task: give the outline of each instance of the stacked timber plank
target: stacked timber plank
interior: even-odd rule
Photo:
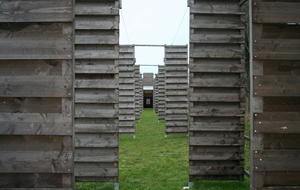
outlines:
[[[252,45],[251,60],[251,85],[252,89],[251,96],[251,130],[252,134],[251,145],[251,190],[258,189],[300,189],[300,167],[299,163],[300,157],[300,73],[300,25],[294,23],[300,23],[300,1],[274,1],[257,0],[249,2],[253,11],[250,11],[252,20],[251,41]]]
[[[111,1],[101,0],[97,1],[91,0],[76,0],[75,25],[75,92],[75,137],[75,178],[77,182],[113,182],[118,183],[118,104],[119,100],[118,95],[118,66],[119,50],[118,46],[119,40],[119,1]]]
[[[158,120],[165,120],[165,66],[158,66]]]
[[[119,130],[120,134],[133,135],[135,135],[135,103],[134,99],[135,94],[134,90],[135,90],[134,67],[135,62],[134,47],[135,46],[127,46],[123,45],[125,46],[120,46],[119,63]]]
[[[154,81],[153,96],[153,108],[156,114],[158,113],[158,77],[156,73],[155,75]]]
[[[165,85],[166,90],[165,95],[165,100],[166,104],[165,111],[165,135],[182,134],[188,135],[188,59],[188,52],[187,45],[184,46],[165,46]]]
[[[141,100],[141,91],[143,90],[141,84],[141,80],[142,80],[140,72],[140,66],[136,65],[135,66],[135,92],[134,90],[135,94],[135,120],[138,121],[140,120],[141,110],[141,105],[142,107]]]
[[[71,0],[41,0],[29,1],[17,0],[11,1],[5,0],[1,1],[0,14],[0,116],[0,189],[46,189],[51,188],[65,190],[73,189],[73,158],[74,154],[73,149],[73,55],[73,5]]]
[[[197,180],[243,180],[244,172],[243,166],[244,160],[244,83],[243,85],[245,68],[244,63],[244,14],[239,5],[239,0],[226,0],[222,1],[212,0],[189,0],[190,12],[190,108],[190,165],[189,170],[190,182]]]

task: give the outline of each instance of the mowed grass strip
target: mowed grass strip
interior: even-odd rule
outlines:
[[[165,122],[163,121],[158,122],[158,118],[153,110],[146,109],[141,116],[141,121],[136,123],[136,128],[137,132],[135,141],[131,136],[120,136],[120,189],[141,190],[151,190],[182,189],[182,187],[187,186],[188,178],[188,137],[185,135],[177,135],[165,137],[164,126]]]

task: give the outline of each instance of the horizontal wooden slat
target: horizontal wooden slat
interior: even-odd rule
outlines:
[[[203,160],[244,160],[243,156],[243,152],[199,152],[191,151],[190,154],[189,159],[192,160],[198,161]]]
[[[253,51],[254,59],[276,60],[300,60],[300,56],[298,50],[299,48],[300,50],[300,40],[296,39],[255,39],[254,43],[253,44]]]
[[[41,113],[42,114],[36,113],[0,113],[0,134],[3,135],[72,135],[72,128],[71,115],[60,114],[52,113],[45,114]]]
[[[113,50],[100,50],[102,51],[96,50],[75,50],[75,59],[118,59],[119,53],[117,51]]]
[[[271,171],[299,171],[300,169],[299,161],[300,159],[300,150],[264,150],[262,151],[254,151],[254,171],[264,171],[262,172]]]
[[[118,44],[119,41],[118,36],[114,35],[75,35],[75,44],[108,44],[112,45],[114,44]]]
[[[190,145],[193,146],[239,146],[244,145],[244,141],[243,137],[190,137]]]
[[[240,100],[240,95],[236,93],[191,93],[190,97],[190,101],[193,102],[239,102]]]
[[[118,125],[116,124],[75,124],[74,127],[75,132],[78,133],[114,133],[118,132]]]
[[[88,109],[82,110],[80,109],[76,109],[75,112],[75,117],[78,118],[116,118],[118,115],[118,110],[112,109]]]
[[[245,43],[245,36],[241,35],[214,35],[196,34],[191,34],[190,39],[190,43],[241,43],[239,44]]]
[[[200,122],[194,122],[190,123],[190,131],[223,131],[244,131],[244,127],[242,125],[234,124],[223,123],[217,124],[208,124]]]
[[[73,8],[72,1],[50,0],[44,1],[46,0],[19,0],[13,1],[7,0],[3,0],[0,9],[0,18],[1,22],[71,22],[73,17]]]
[[[75,87],[78,88],[98,88],[109,89],[113,89],[118,87],[118,81],[114,79],[84,79],[82,80],[79,79],[75,80]]]
[[[119,13],[119,7],[111,6],[106,6],[100,5],[99,7],[99,3],[95,3],[81,4],[77,3],[75,7],[75,14],[78,15],[118,15]]]
[[[112,134],[76,134],[75,141],[75,145],[76,149],[78,147],[85,148],[83,147],[97,148],[116,147],[118,147],[118,137],[117,137]]]
[[[235,3],[228,2],[224,1],[219,1],[221,2],[215,2],[211,3],[205,2],[197,2],[197,4],[193,4],[190,9],[190,13],[195,14],[234,14],[232,15],[236,14],[241,15],[246,13],[242,11],[241,11],[239,6]]]
[[[190,23],[190,28],[199,28],[216,29],[244,29],[245,27],[245,26],[244,22],[240,21],[221,21],[217,22],[213,20],[212,21],[206,20],[191,20]]]
[[[119,25],[118,21],[115,21],[113,17],[105,19],[106,18],[96,17],[91,16],[89,17],[76,17],[75,22],[75,29],[78,30],[92,30],[90,29],[97,30],[110,30],[115,29],[115,30],[119,29]]]
[[[217,64],[209,63],[207,64],[191,64],[190,67],[190,71],[191,73],[202,72],[206,72],[223,73],[241,73],[245,72],[245,66],[242,64]]]
[[[0,97],[71,97],[71,85],[72,87],[71,77],[51,76],[3,76],[5,77],[0,76]]]
[[[235,167],[229,166],[190,166],[189,173],[191,175],[237,175],[244,174],[244,172],[243,167],[239,166],[233,166]]]
[[[77,148],[75,151],[74,161],[78,163],[79,162],[91,162],[89,163],[98,162],[117,162],[118,160],[118,154],[117,149],[107,148]]]
[[[190,109],[190,116],[195,116],[193,117],[202,116],[214,116],[231,117],[242,117],[244,114],[244,109],[240,108],[205,108],[195,108],[195,107]]]
[[[73,158],[71,151],[0,151],[0,158],[1,162],[0,169],[1,173],[68,173],[72,172]]]
[[[184,125],[180,127],[166,127],[165,132],[168,133],[178,133],[176,134],[181,133],[187,134],[188,130],[187,125]]]
[[[81,94],[77,93],[76,95],[75,93],[75,102],[78,103],[118,103],[118,98],[117,94],[107,94],[103,95],[97,94]]]
[[[223,48],[205,48],[205,47],[200,49],[194,48],[194,49],[190,51],[190,57],[195,58],[244,58],[244,51],[240,50],[242,49]]]
[[[75,168],[75,172],[74,173],[76,177],[84,176],[85,177],[89,176],[94,177],[98,176],[101,177],[111,177],[118,176],[118,168],[95,168],[91,168],[85,167],[87,168]]]
[[[255,2],[254,6],[253,7],[253,22],[256,23],[299,23],[300,17],[300,11],[299,13],[300,7],[300,3],[298,2]]]
[[[234,79],[220,78],[212,78],[208,79],[196,78],[191,78],[190,87],[241,87],[243,86],[242,82],[238,79]]]
[[[298,76],[254,76],[254,82],[253,86],[254,96],[284,96],[289,97],[300,96],[300,90],[299,86],[300,82],[300,77]]]
[[[274,112],[276,113],[269,112],[270,113],[266,112],[262,113],[254,113],[253,121],[253,125],[255,133],[300,133],[300,127],[299,129],[300,123],[300,113],[298,112]]]
[[[0,54],[1,55],[0,59],[5,60],[18,59],[16,60],[25,59],[72,59],[72,42],[67,39],[35,39],[31,40],[27,39],[20,39],[8,38],[10,39],[1,38],[0,49],[1,49]]]

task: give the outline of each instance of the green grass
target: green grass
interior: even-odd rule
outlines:
[[[179,190],[188,185],[188,137],[184,135],[175,135],[165,138],[164,127],[164,121],[158,122],[158,119],[153,110],[144,110],[141,116],[141,122],[136,122],[136,139],[133,139],[133,136],[120,136],[119,159],[119,181],[121,190]],[[218,181],[200,181],[196,182],[192,190],[249,190],[249,179],[245,177],[245,182],[227,181],[222,182]],[[110,183],[76,183],[76,190],[107,190],[114,189],[114,184]],[[246,170],[249,166],[249,159],[245,160]],[[247,129],[250,127],[246,125]]]

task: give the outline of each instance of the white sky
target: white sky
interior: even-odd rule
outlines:
[[[187,0],[135,0],[122,0],[122,7],[120,15],[120,44],[137,44],[172,45],[185,45],[189,43],[189,12],[187,9]],[[135,47],[136,64],[141,65],[145,64],[164,65],[164,47]],[[145,67],[141,66],[141,73],[148,72],[157,73],[157,67]],[[127,35],[124,25],[123,19],[124,19],[127,31]],[[176,38],[175,37],[177,30],[178,32]],[[182,21],[181,27],[179,28],[181,21]]]

